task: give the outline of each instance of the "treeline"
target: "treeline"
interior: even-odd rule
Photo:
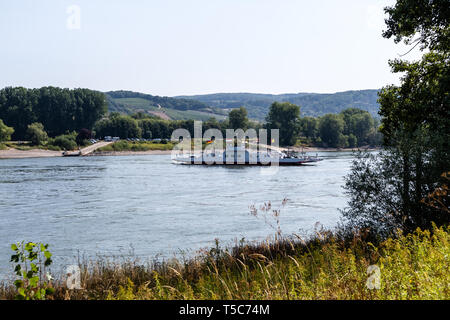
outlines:
[[[280,144],[284,146],[291,146],[295,144],[320,146],[325,147],[343,148],[347,147],[374,146],[380,145],[382,141],[382,136],[378,129],[380,123],[370,113],[364,110],[353,108],[346,109],[338,114],[327,114],[321,117],[300,117],[300,107],[288,102],[275,102],[271,106],[268,114],[266,118],[266,128],[271,129],[279,129],[280,139]]]
[[[300,119],[300,141],[306,144],[312,144],[318,146],[343,148],[347,147],[378,146],[382,144],[382,134],[378,131],[379,121],[368,112],[360,109],[353,108],[349,108],[338,114],[327,114],[321,117],[314,118],[312,117],[304,117]]]
[[[104,93],[86,89],[66,89],[54,87],[44,87],[37,89],[29,89],[21,87],[6,87],[0,91],[0,117],[6,126],[14,128],[12,139],[17,140],[25,140],[29,139],[28,128],[31,124],[36,123],[42,124],[45,131],[51,138],[69,132],[79,132],[82,128],[92,129],[94,125],[107,111],[107,105]]]
[[[94,127],[94,133],[96,137],[101,138],[108,136],[116,136],[124,139],[128,138],[161,139],[170,139],[173,131],[180,128],[188,130],[191,136],[194,137],[194,120],[164,120],[157,117],[142,113],[137,113],[130,116],[113,112],[106,117],[98,121]],[[262,128],[262,124],[256,122],[248,121],[245,113],[245,123],[237,122],[233,116],[237,112],[233,110],[230,114],[230,120],[218,121],[215,117],[202,122],[202,126],[203,132],[209,129],[220,129],[224,137],[226,133],[226,129],[231,128],[242,128],[246,129],[250,127],[257,129]]]
[[[180,110],[198,110],[210,108],[205,103],[191,99],[178,98],[155,96],[136,92],[128,91],[115,91],[105,92],[109,102],[113,108],[121,108],[120,103],[115,102],[113,99],[128,98],[139,98],[147,100],[151,104],[155,106],[159,105],[164,108]]]
[[[257,130],[262,128],[273,129],[279,129],[280,135],[280,144],[284,146],[291,146],[297,143],[325,147],[334,147],[338,148],[368,146],[377,146],[381,144],[382,135],[378,130],[379,122],[366,111],[353,108],[347,109],[338,114],[328,114],[322,117],[315,118],[311,117],[300,117],[300,108],[294,104],[274,102],[266,119],[266,124],[249,121],[247,111],[244,107],[230,111],[228,120],[220,121],[212,118],[202,123],[203,131],[213,128],[220,130],[225,137],[227,129],[241,129],[246,130],[250,128]],[[116,136],[121,138],[170,139],[172,133],[175,129],[183,128],[189,131],[192,137],[194,133],[194,120],[165,120],[142,113],[138,113],[130,116],[117,113],[113,113],[97,122],[94,128],[95,136],[101,138],[107,136]]]
[[[211,107],[225,110],[235,108],[243,107],[247,108],[250,118],[264,121],[265,118],[273,102],[287,102],[301,106],[302,115],[314,117],[322,116],[329,113],[339,113],[348,108],[357,108],[365,110],[376,117],[380,106],[377,102],[379,90],[358,90],[356,91],[348,91],[329,94],[306,93],[286,94],[273,95],[269,94],[239,93],[224,93],[200,95],[188,96],[181,96],[179,97],[193,99],[205,103]]]

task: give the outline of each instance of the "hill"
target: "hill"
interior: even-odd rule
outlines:
[[[270,94],[236,93],[222,93],[201,95],[185,96],[179,96],[175,98],[188,99],[193,99],[206,104],[214,108],[218,108],[228,111],[233,108],[237,108],[243,106],[247,108],[250,118],[260,120],[264,120],[271,104],[275,101],[283,102],[284,101],[290,102],[301,106],[301,112],[302,116],[320,116],[329,113],[338,113],[347,108],[357,108],[365,110],[378,117],[379,106],[377,102],[378,96],[378,90],[360,90],[358,91],[348,91],[329,94],[307,93],[285,94],[274,95]]]
[[[111,112],[118,112],[126,114],[132,114],[138,112],[142,112],[161,117],[162,119],[184,120],[189,119],[202,120],[206,120],[212,117],[222,120],[226,118],[228,111],[217,108],[212,108],[202,102],[186,98],[176,98],[156,96],[130,91],[111,91],[105,93],[108,104],[108,110]]]
[[[231,109],[243,106],[247,108],[249,117],[263,122],[271,104],[275,101],[283,102],[287,101],[301,106],[301,116],[321,116],[328,113],[338,113],[347,108],[357,108],[365,110],[377,118],[379,108],[378,101],[378,90],[360,90],[358,91],[348,91],[329,94],[307,93],[281,94],[277,95],[269,94],[245,93],[221,93],[189,96],[163,97],[129,91],[111,91],[105,93],[107,98],[109,111],[130,114],[138,112],[142,112],[158,116],[164,119],[184,120],[188,119],[205,120],[214,117],[219,120],[226,119],[228,113]]]

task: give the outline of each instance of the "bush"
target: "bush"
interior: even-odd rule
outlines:
[[[33,145],[41,145],[48,140],[48,136],[44,129],[44,126],[40,123],[35,122],[28,126],[27,133],[27,134]]]
[[[77,148],[77,144],[73,135],[62,135],[55,138],[50,141],[49,145],[54,146],[56,146],[64,150],[73,150]]]
[[[58,146],[52,145],[48,145],[47,148],[48,150],[55,151],[61,151],[61,148]]]
[[[103,152],[109,152],[132,151],[139,151],[160,150],[170,150],[173,148],[173,144],[166,141],[165,145],[164,143],[137,142],[131,142],[123,140],[116,142],[107,146],[98,149],[98,151]]]
[[[81,146],[83,146],[89,144],[89,142],[88,140],[92,138],[92,133],[90,130],[86,129],[81,129],[76,138],[76,143]]]
[[[0,120],[0,141],[8,141],[11,139],[11,135],[14,133],[14,129],[5,125],[1,119]]]

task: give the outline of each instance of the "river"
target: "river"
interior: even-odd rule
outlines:
[[[201,248],[213,246],[216,238],[225,246],[240,240],[260,240],[276,233],[268,223],[251,215],[249,206],[259,207],[270,200],[274,209],[280,208],[280,225],[284,234],[311,232],[318,221],[326,227],[333,227],[338,222],[340,215],[338,209],[345,207],[346,201],[342,187],[345,176],[349,171],[352,158],[352,153],[326,152],[318,154],[325,160],[315,165],[296,167],[279,167],[277,172],[269,172],[261,167],[191,166],[173,164],[168,155],[17,159],[0,160],[0,278],[12,273],[10,244],[22,240],[48,243],[54,256],[55,268],[61,268],[76,261],[77,256],[95,257],[99,255],[108,257],[132,255],[141,259],[168,258],[177,255],[191,255]],[[281,204],[285,197],[288,201],[283,208]]]

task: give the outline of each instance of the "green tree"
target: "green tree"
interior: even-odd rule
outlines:
[[[353,148],[357,146],[358,145],[358,141],[356,136],[353,134],[351,132],[348,136],[348,146],[351,148]]]
[[[333,114],[327,114],[320,118],[319,129],[321,141],[327,146],[330,147],[345,147],[346,145],[345,138],[343,134],[345,125],[345,123],[341,115]]]
[[[386,38],[394,37],[396,42],[403,40],[408,44],[421,43],[423,48],[427,48],[431,51],[423,55],[421,61],[412,62],[397,60],[389,62],[394,73],[403,73],[400,86],[389,85],[382,89],[379,100],[380,104],[381,126],[385,148],[379,155],[362,156],[353,164],[352,173],[346,178],[346,189],[350,198],[349,206],[344,212],[344,216],[352,225],[369,226],[373,230],[381,230],[388,233],[398,227],[410,232],[418,227],[430,228],[433,222],[440,224],[449,224],[448,208],[437,208],[426,205],[423,200],[439,186],[443,184],[441,176],[450,169],[450,93],[450,73],[449,10],[448,1],[424,1],[398,0],[394,6],[385,9],[389,16],[386,21],[388,28],[384,33]],[[417,40],[412,39],[417,34]]]
[[[11,135],[14,133],[14,129],[5,125],[1,119],[0,120],[0,142],[7,141],[8,141],[11,139]]]
[[[300,128],[301,134],[305,137],[315,140],[318,136],[319,132],[319,122],[318,118],[308,117],[304,117],[300,119]]]
[[[266,129],[279,129],[280,140],[280,144],[286,146],[291,146],[295,144],[297,136],[299,132],[300,128],[300,107],[296,105],[292,104],[288,102],[274,102],[271,106],[268,114],[266,118]]]
[[[129,116],[119,115],[113,115],[112,117],[103,119],[98,122],[95,127],[95,131],[97,136],[101,137],[108,136],[116,136],[122,138],[137,138],[141,137],[142,131],[139,126],[138,121]]]
[[[240,109],[233,109],[229,114],[229,125],[231,129],[242,129],[245,131],[247,128],[248,123],[247,112],[246,108],[242,107],[238,108]]]
[[[450,49],[450,8],[448,0],[435,0],[431,1],[419,0],[397,0],[396,4],[390,7],[386,7],[384,12],[388,14],[386,21],[387,29],[382,33],[385,38],[393,37],[396,43],[403,41],[408,45],[420,43],[423,48],[427,48],[431,50],[444,51]]]
[[[375,121],[373,117],[366,111],[360,109],[352,108],[342,110],[341,114],[344,120],[344,134],[348,136],[352,133],[357,139],[357,145],[360,146],[368,143],[368,136],[371,131],[375,126]]]
[[[86,89],[76,89],[72,90],[53,87],[45,87],[38,89],[28,89],[21,87],[6,87],[0,91],[0,118],[16,129],[12,138],[19,139],[26,139],[28,126],[33,123],[38,122],[43,124],[49,135],[53,137],[64,133],[68,131],[78,131],[83,128],[91,129],[95,122],[99,119],[106,113],[107,109],[106,99],[103,93]]]
[[[35,122],[28,126],[27,133],[30,141],[35,145],[40,145],[47,141],[48,140],[48,136],[45,130],[44,131],[44,126],[40,123]]]

